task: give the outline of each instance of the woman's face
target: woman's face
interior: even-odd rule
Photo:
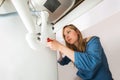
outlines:
[[[72,44],[76,44],[78,40],[78,35],[76,31],[68,27],[67,26],[64,30],[64,33],[63,33],[65,37],[65,40],[68,42],[66,43]]]

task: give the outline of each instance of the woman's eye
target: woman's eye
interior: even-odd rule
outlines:
[[[66,32],[69,34],[70,32],[71,31]]]

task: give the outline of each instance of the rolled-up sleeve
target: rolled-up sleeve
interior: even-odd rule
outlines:
[[[87,47],[85,52],[79,52],[75,51],[74,54],[74,61],[75,59],[74,63],[77,68],[83,70],[91,71],[92,70],[93,71],[97,66],[98,65],[100,64],[102,59],[101,60],[102,56],[102,51],[103,49],[102,48],[98,37],[97,37],[91,41],[87,44]]]

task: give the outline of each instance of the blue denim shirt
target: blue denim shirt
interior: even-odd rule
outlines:
[[[74,63],[76,67],[78,70],[77,75],[83,79],[84,80],[112,80],[112,76],[110,71],[109,68],[106,56],[100,42],[99,37],[95,36],[94,36],[87,42],[86,51],[84,52],[80,52],[74,51],[74,59],[75,59]],[[62,65],[65,65],[69,63],[71,60],[66,56],[60,61],[58,62]]]

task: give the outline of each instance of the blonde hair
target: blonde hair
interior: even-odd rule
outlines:
[[[72,24],[70,24],[63,27],[63,34],[62,32],[63,36],[63,37],[65,41],[66,46],[71,49],[77,51],[79,51],[84,52],[86,48],[86,40],[84,39],[83,38],[82,34],[79,29],[78,29]],[[73,43],[72,45],[66,42],[68,41],[65,40],[64,29],[66,28],[68,27],[73,30],[77,32],[78,34],[78,45],[76,47]]]

